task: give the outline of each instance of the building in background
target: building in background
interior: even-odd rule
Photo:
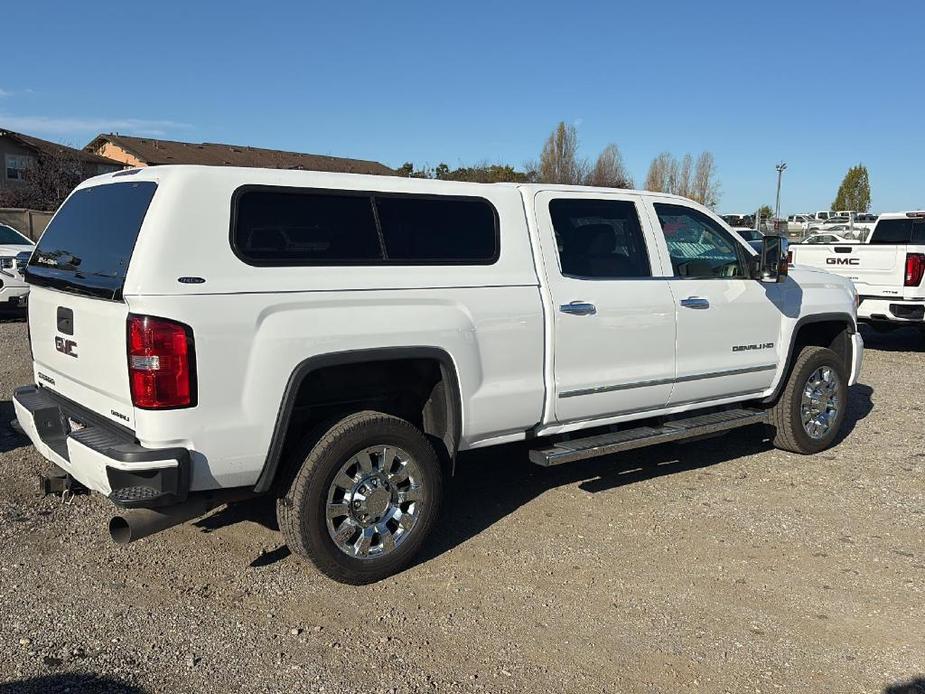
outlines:
[[[189,143],[157,139],[134,137],[111,133],[99,135],[84,148],[86,152],[112,159],[131,167],[139,167],[174,164],[189,164],[311,170],[333,172],[385,175],[394,175],[395,171],[379,162],[312,154],[307,154],[234,145],[211,143]]]
[[[41,159],[46,158],[70,160],[80,169],[80,177],[84,178],[119,170],[125,167],[123,163],[98,154],[37,138],[0,127],[0,164],[3,168],[0,172],[0,191],[15,189],[25,184],[27,170],[35,166]]]

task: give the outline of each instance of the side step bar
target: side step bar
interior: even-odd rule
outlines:
[[[546,448],[531,450],[529,454],[531,462],[546,467],[648,446],[701,436],[768,421],[767,410],[738,408],[672,420],[655,427],[646,426],[560,442]]]

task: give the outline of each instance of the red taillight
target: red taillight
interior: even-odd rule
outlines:
[[[905,280],[904,285],[908,287],[918,287],[921,283],[925,269],[925,254],[915,253],[908,253],[906,256],[905,271]]]
[[[166,409],[188,407],[195,404],[193,341],[191,328],[183,324],[156,317],[129,315],[127,329],[129,373],[133,406],[144,409]]]

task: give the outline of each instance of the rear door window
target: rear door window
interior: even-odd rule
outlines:
[[[635,204],[631,201],[582,199],[560,199],[550,201],[549,207],[555,233],[562,275],[584,279],[619,279],[651,277],[651,268]]]
[[[81,189],[71,195],[54,217],[38,244],[26,269],[26,278],[29,283],[112,300],[120,300],[126,274],[140,229],[157,187],[155,182],[115,183]]]

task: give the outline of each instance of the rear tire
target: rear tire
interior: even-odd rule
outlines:
[[[807,346],[802,349],[796,359],[785,387],[779,398],[769,411],[769,421],[774,432],[773,443],[777,448],[801,454],[811,454],[819,452],[831,446],[844,420],[847,403],[847,379],[842,361],[833,350],[816,346]]]
[[[405,420],[376,411],[362,411],[341,419],[304,444],[293,462],[298,469],[288,489],[277,505],[279,524],[291,552],[308,560],[320,571],[336,581],[351,584],[371,583],[395,574],[411,562],[436,524],[443,493],[443,472],[434,449],[422,432]]]

